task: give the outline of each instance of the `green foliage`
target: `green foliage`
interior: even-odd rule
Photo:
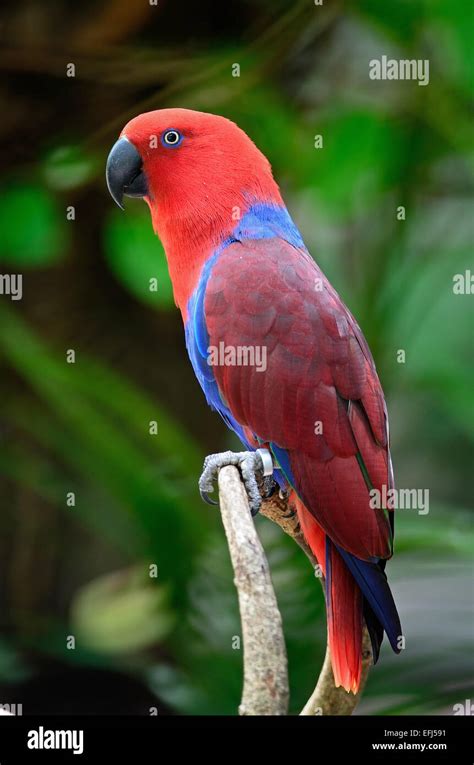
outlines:
[[[133,515],[132,535],[122,538],[127,548],[132,540],[151,557],[151,562],[158,560],[162,579],[173,584],[176,600],[183,602],[184,584],[192,569],[192,559],[205,539],[204,517],[197,509],[197,494],[189,476],[197,475],[201,462],[191,440],[167,415],[156,402],[151,402],[128,383],[117,378],[110,370],[81,357],[73,365],[51,353],[14,314],[3,309],[0,331],[0,345],[5,358],[26,380],[47,410],[32,401],[25,406],[14,393],[8,404],[8,417],[60,460],[77,492],[78,516],[86,522],[104,524],[107,518],[112,529],[120,522],[130,526],[128,515]],[[23,474],[6,453],[3,459],[3,470],[12,470],[12,476],[30,482],[66,509],[60,465],[55,466],[53,481],[44,481],[38,461],[34,458]],[[183,561],[176,578],[175,551],[169,543],[170,535],[181,547]],[[159,437],[149,434],[149,424],[152,420],[159,422]],[[89,505],[92,486],[98,495]],[[87,498],[81,497],[81,488],[85,481]],[[191,466],[195,473],[187,473]]]
[[[102,169],[98,158],[85,153],[77,144],[67,146],[60,146],[49,152],[45,157],[42,168],[44,177],[50,187],[59,191],[65,191],[79,187],[90,181]]]
[[[17,268],[44,267],[51,265],[67,253],[68,239],[65,216],[62,218],[57,204],[44,188],[39,185],[14,183],[0,193],[0,229],[2,233],[0,241],[0,257],[2,261]]]
[[[151,580],[146,574],[146,568],[143,566],[129,571],[121,571],[107,575],[84,586],[76,595],[72,604],[71,625],[74,634],[83,646],[98,653],[117,655],[140,651],[151,647],[168,636],[173,626],[173,618],[165,588],[153,585]]]

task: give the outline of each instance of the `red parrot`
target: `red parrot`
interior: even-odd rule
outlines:
[[[187,349],[196,375],[208,401],[240,439],[247,451],[208,456],[199,484],[203,498],[208,499],[219,468],[226,464],[239,465],[254,514],[262,503],[255,473],[272,474],[280,488],[291,493],[305,536],[325,575],[328,634],[335,683],[355,693],[360,685],[363,620],[368,627],[375,663],[385,630],[395,653],[400,651],[401,625],[384,570],[386,560],[392,556],[393,511],[373,506],[371,491],[393,488],[386,405],[372,355],[356,321],[307,250],[287,210],[267,159],[239,126],[221,116],[182,109],[164,109],[140,115],[128,122],[109,154],[106,175],[111,196],[122,207],[123,195],[143,197],[150,209],[154,229],[164,245],[175,299],[183,318]]]

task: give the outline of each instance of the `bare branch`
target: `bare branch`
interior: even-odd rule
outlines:
[[[238,592],[244,648],[244,685],[239,714],[244,715],[287,715],[288,697],[287,660],[280,613],[271,581],[268,564],[249,511],[246,493],[236,468],[228,465],[219,472],[220,506],[235,575],[235,582]],[[323,715],[351,715],[357,705],[364,688],[372,658],[369,635],[364,627],[362,673],[360,688],[357,694],[348,693],[334,684],[329,647],[314,691],[302,711],[302,716]],[[305,553],[313,568],[318,564],[303,535],[296,513],[285,496],[276,493],[262,502],[261,513],[280,526],[285,533],[292,537]],[[324,588],[324,579],[319,578]]]
[[[237,588],[242,627],[244,662],[244,682],[239,715],[287,715],[289,697],[287,659],[281,617],[270,576],[268,563],[250,513],[247,497],[237,469],[231,465],[220,469],[218,481],[221,513],[235,576],[234,581]]]
[[[340,687],[336,687],[334,683],[329,646],[327,646],[325,658],[315,689],[302,711],[301,715],[305,716],[314,715],[351,715],[359,701],[365,685],[372,660],[372,655],[370,639],[366,628],[364,626],[362,649],[362,669],[360,686],[357,694],[349,693]],[[283,531],[293,538],[305,553],[314,569],[317,561],[303,536],[296,512],[292,508],[285,497],[276,494],[262,502],[261,513],[281,527]],[[324,577],[319,578],[324,590]]]

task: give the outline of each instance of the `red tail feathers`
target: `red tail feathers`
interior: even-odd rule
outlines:
[[[363,601],[361,592],[338,552],[333,545],[326,546],[326,535],[314,518],[297,497],[293,494],[292,500],[296,505],[298,516],[304,535],[326,578],[326,600],[328,631],[328,638],[335,684],[355,693],[358,691],[361,677],[362,648]],[[328,550],[331,560],[326,560]]]

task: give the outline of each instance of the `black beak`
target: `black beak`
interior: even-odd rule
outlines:
[[[119,207],[124,208],[122,202],[123,196],[142,197],[148,194],[147,180],[142,168],[142,160],[137,150],[126,137],[121,137],[113,146],[108,157],[106,168],[106,180],[110,194]]]

